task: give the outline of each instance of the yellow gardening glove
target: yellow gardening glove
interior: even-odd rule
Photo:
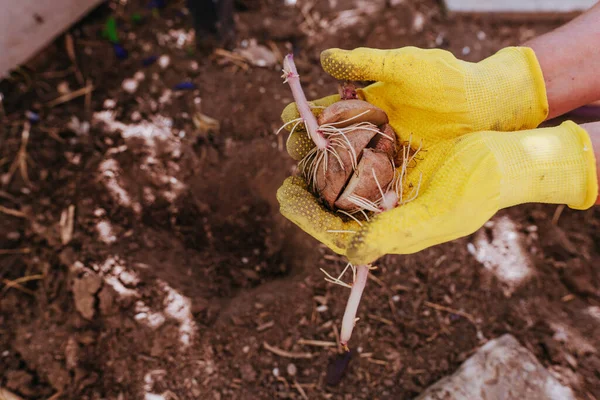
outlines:
[[[341,218],[323,207],[307,189],[302,177],[289,177],[277,193],[282,214],[308,233],[339,254],[346,255],[353,264],[368,264],[387,254],[406,254],[413,253],[434,245],[468,235],[476,231],[500,209],[528,202],[566,204],[575,209],[586,209],[593,205],[598,195],[597,172],[591,141],[586,131],[570,120],[557,127],[542,128],[513,132],[481,131],[441,141],[431,146],[408,176],[406,186],[422,181],[418,197],[413,201],[377,215],[361,225],[354,221],[343,222]]]
[[[377,82],[358,91],[359,97],[383,109],[388,115],[391,124],[401,140],[405,140],[412,134],[412,142],[420,142],[422,138],[425,149],[442,140],[452,138],[467,133],[485,130],[510,131],[535,128],[548,116],[548,108],[544,80],[536,57],[532,49],[525,47],[507,47],[482,61],[475,63],[459,60],[446,50],[406,47],[393,50],[384,50],[361,48],[349,51],[334,49],[324,51],[321,56],[321,62],[325,71],[340,80],[373,81]],[[298,161],[314,146],[301,124],[289,139],[287,147],[289,154]],[[295,104],[291,103],[283,110],[282,119],[287,122],[299,117]],[[326,106],[340,99],[339,95],[331,95],[312,103],[318,106]],[[289,124],[288,131],[295,125]],[[315,114],[321,110],[315,107]]]

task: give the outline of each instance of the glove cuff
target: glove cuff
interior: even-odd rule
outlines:
[[[531,202],[557,204],[565,204],[574,209],[584,210],[593,206],[598,196],[598,187],[596,165],[592,144],[587,132],[572,121],[567,121],[556,127],[535,129],[526,131],[484,135],[486,143],[496,158],[502,179],[499,196],[500,208]]]
[[[549,109],[544,79],[540,65],[533,50],[527,47],[506,47],[495,54],[477,63],[468,65],[466,80],[467,99],[470,111],[479,125],[473,130],[513,131],[531,129],[535,128],[547,118]]]

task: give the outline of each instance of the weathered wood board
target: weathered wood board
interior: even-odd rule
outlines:
[[[575,15],[588,9],[599,1],[597,0],[496,0],[444,0],[444,4],[449,14],[488,14],[530,19],[535,18],[543,18],[547,16],[555,16],[563,14]]]
[[[4,78],[9,71],[26,62],[55,39],[59,35],[80,19],[104,0],[0,0],[0,79]]]

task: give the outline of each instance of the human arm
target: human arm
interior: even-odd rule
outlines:
[[[600,1],[587,11],[559,28],[523,43],[523,46],[531,48],[534,52],[540,65],[544,79],[549,109],[548,119],[564,114],[579,107],[600,99],[600,36]]]

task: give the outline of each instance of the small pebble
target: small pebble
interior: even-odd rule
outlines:
[[[287,365],[287,371],[288,375],[293,376],[295,376],[297,372],[297,367],[292,363],[291,363]]]
[[[482,41],[483,40],[485,40],[486,36],[485,32],[481,31],[480,30],[477,34],[477,38]]]
[[[190,69],[193,71],[197,71],[199,68],[198,62],[196,61],[191,61],[190,64]]]
[[[243,264],[247,264],[249,261],[250,260],[246,257],[242,257],[241,260]]]
[[[444,35],[441,33],[439,33],[436,38],[435,41],[435,42],[437,46],[441,46],[443,43],[444,39]]]
[[[392,299],[395,303],[396,302],[400,301],[400,296],[398,295],[394,295],[393,297],[392,295]]]
[[[170,57],[167,55],[162,55],[158,60],[158,62],[159,66],[163,69],[165,69],[169,66],[170,62]]]
[[[144,72],[140,71],[137,71],[134,75],[134,79],[138,81],[141,81],[145,79],[145,75]]]
[[[462,53],[463,55],[467,55],[470,54],[471,50],[469,46],[465,46],[464,48],[463,46]]]
[[[15,231],[11,232],[10,232],[6,234],[7,239],[12,240],[18,240],[20,237],[21,236],[19,232]]]
[[[324,312],[328,310],[328,307],[325,305],[321,305],[316,308],[316,310],[319,312]]]
[[[467,246],[467,250],[470,254],[475,255],[477,254],[477,250],[473,243],[468,243]]]
[[[133,111],[130,117],[131,121],[136,122],[140,121],[142,118],[141,113],[138,111]]]
[[[68,93],[70,92],[70,88],[68,82],[64,81],[62,81],[57,85],[57,89],[58,93],[63,94],[63,95]]]
[[[247,345],[245,346],[244,346],[242,350],[244,354],[245,353],[248,353],[250,349],[251,348]]]
[[[272,372],[275,377],[277,377],[281,374],[280,373],[279,367],[278,369],[277,367],[273,369]]]
[[[417,32],[421,32],[423,29],[425,21],[424,15],[422,13],[418,12],[416,12],[414,17],[413,24],[413,29]]]
[[[138,81],[134,79],[130,78],[126,79],[122,82],[122,89],[131,94],[136,92],[138,88]]]
[[[116,107],[116,101],[112,99],[106,99],[103,104],[103,107],[106,109],[112,109]]]

